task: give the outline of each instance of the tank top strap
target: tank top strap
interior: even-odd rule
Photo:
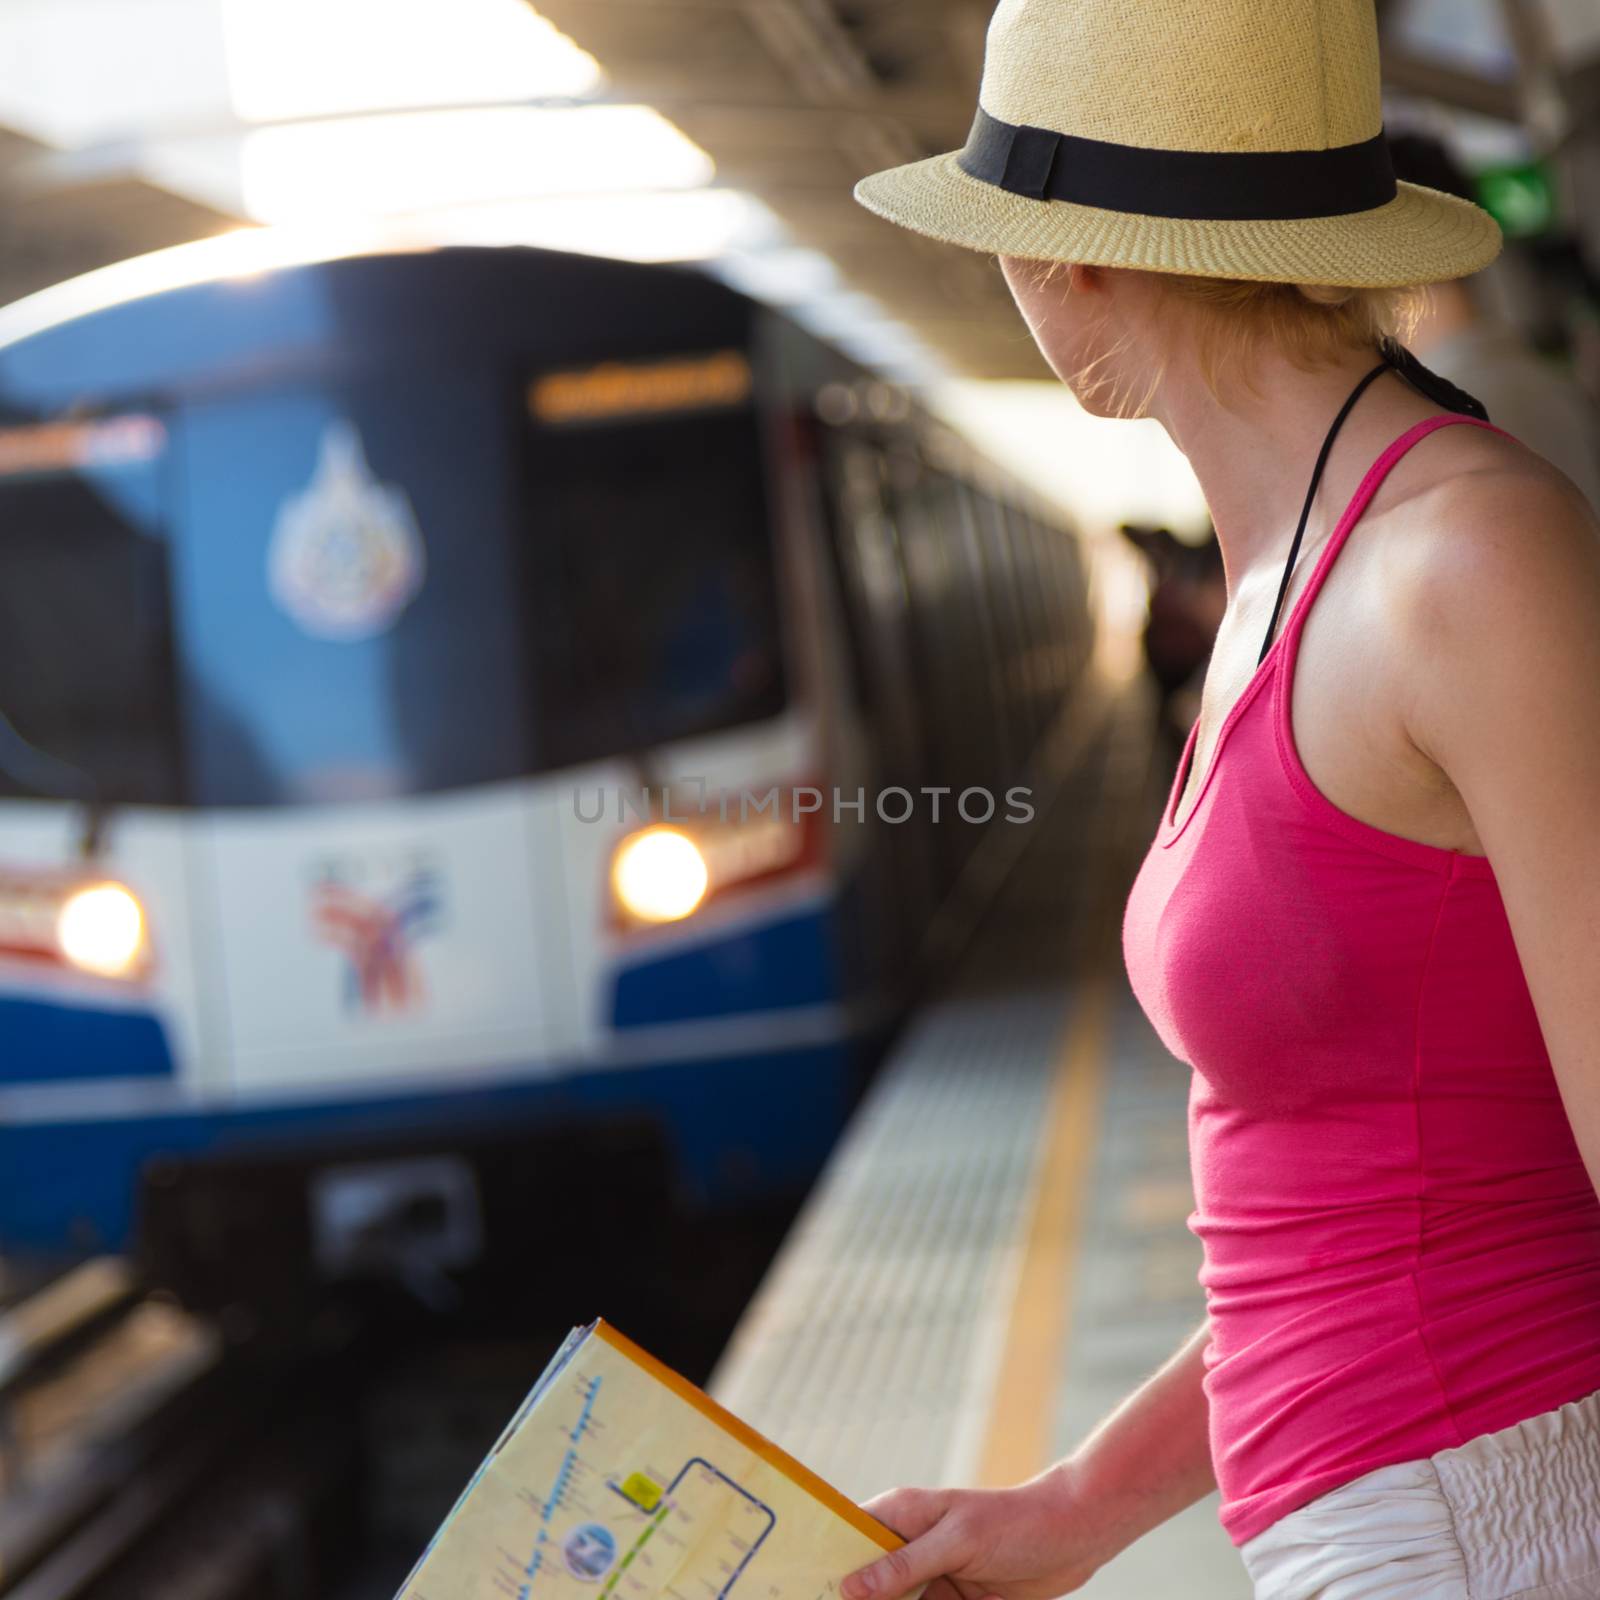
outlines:
[[[1391,470],[1416,443],[1441,428],[1453,424],[1465,424],[1485,428],[1508,438],[1513,437],[1486,420],[1462,413],[1445,413],[1423,419],[1391,443],[1374,462],[1365,475],[1320,554],[1304,587],[1292,607],[1274,643],[1298,634],[1310,606],[1349,535]]]

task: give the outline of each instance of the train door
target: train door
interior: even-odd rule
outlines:
[[[870,814],[879,825],[869,849],[874,860],[887,862],[897,916],[897,961],[910,962],[939,902],[940,884],[933,835],[921,786],[932,781],[928,731],[916,685],[909,584],[888,481],[890,466],[881,447],[867,440],[837,433],[826,461],[832,492],[832,529],[838,569],[859,669],[859,687],[874,750],[876,789]],[[916,802],[909,816],[899,821],[902,804],[896,790],[906,791]]]
[[[993,559],[989,546],[988,498],[963,482],[955,484],[966,585],[981,647],[973,663],[974,682],[982,685],[981,697],[985,712],[981,719],[983,783],[994,796],[997,810],[1004,811],[1004,791],[1020,767],[1020,754],[1004,717],[994,715],[994,708],[1004,704],[1004,666],[1002,647],[1004,618],[995,605]]]
[[[997,715],[1004,721],[1020,774],[1034,755],[1035,742],[1028,712],[1027,683],[1027,617],[1024,593],[1026,580],[1011,512],[1004,502],[992,499],[988,506],[989,562],[992,607],[999,621],[1002,691]]]
[[[983,788],[984,749],[992,733],[981,674],[984,646],[962,543],[958,480],[921,458],[903,467],[896,494],[897,519],[902,530],[910,597],[911,633],[917,688],[927,729],[933,768],[926,782],[943,790],[938,801],[938,822],[932,828],[941,896],[955,884],[982,830],[961,818],[960,797],[967,788]]]

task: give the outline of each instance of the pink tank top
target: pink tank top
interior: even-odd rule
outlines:
[[[1230,711],[1187,815],[1174,817],[1199,729],[1191,730],[1163,816],[1125,907],[1122,945],[1132,989],[1166,1047],[1192,1068],[1189,1137],[1210,1334],[1204,1383],[1223,1528],[1240,1545],[1294,1508],[1378,1466],[1422,1458],[1600,1390],[1600,1205],[1571,1133],[1488,858],[1405,839],[1354,818],[1323,797],[1299,762],[1291,727],[1289,693],[1303,621],[1340,549],[1394,462],[1439,426],[1477,421],[1455,413],[1427,418],[1394,442],[1368,471],[1251,682]]]

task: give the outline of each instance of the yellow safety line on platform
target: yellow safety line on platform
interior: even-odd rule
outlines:
[[[1076,1266],[1084,1200],[1099,1117],[1111,1007],[1111,983],[1103,973],[1085,975],[1062,1041],[1059,1062],[1038,1149],[1034,1200],[987,1431],[979,1461],[978,1483],[1002,1487],[1033,1477],[1053,1460],[1057,1401],[1065,1377],[1071,1279]]]

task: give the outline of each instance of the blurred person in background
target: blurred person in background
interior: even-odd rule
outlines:
[[[894,1600],[928,1583],[927,1600],[1047,1600],[1080,1588],[1119,1551],[1211,1490],[1260,1600],[1578,1600],[1600,1583],[1600,992],[1594,978],[1600,839],[1590,820],[1600,769],[1600,523],[1573,482],[1400,344],[1420,286],[1471,276],[1503,243],[1494,219],[1465,199],[1397,179],[1383,130],[1376,19],[1371,1],[1141,0],[1135,29],[1125,0],[1001,0],[990,27],[978,115],[965,148],[868,176],[855,192],[872,211],[930,237],[994,254],[1043,357],[1093,415],[1158,419],[1196,472],[1221,542],[1228,598],[1196,722],[1123,914],[1123,954],[1133,992],[1163,1043],[1194,1070],[1187,1123],[1207,1310],[1194,1335],[1072,1451],[1025,1482],[1001,1488],[895,1487],[867,1507],[910,1542],[842,1581],[843,1600]]]
[[[1490,419],[1553,463],[1581,489],[1593,509],[1600,513],[1600,413],[1578,381],[1529,347],[1522,335],[1483,305],[1481,291],[1468,279],[1434,284],[1418,321],[1406,343],[1427,366],[1483,401]],[[1398,178],[1473,201],[1474,185],[1444,143],[1424,133],[1404,132],[1389,139]]]
[[[1148,587],[1148,610],[1141,637],[1145,662],[1156,689],[1155,732],[1168,767],[1179,759],[1188,731],[1200,711],[1202,683],[1216,633],[1226,608],[1227,590],[1220,547],[1211,528],[1198,544],[1178,539],[1170,530],[1125,523],[1118,530],[1145,558]]]

